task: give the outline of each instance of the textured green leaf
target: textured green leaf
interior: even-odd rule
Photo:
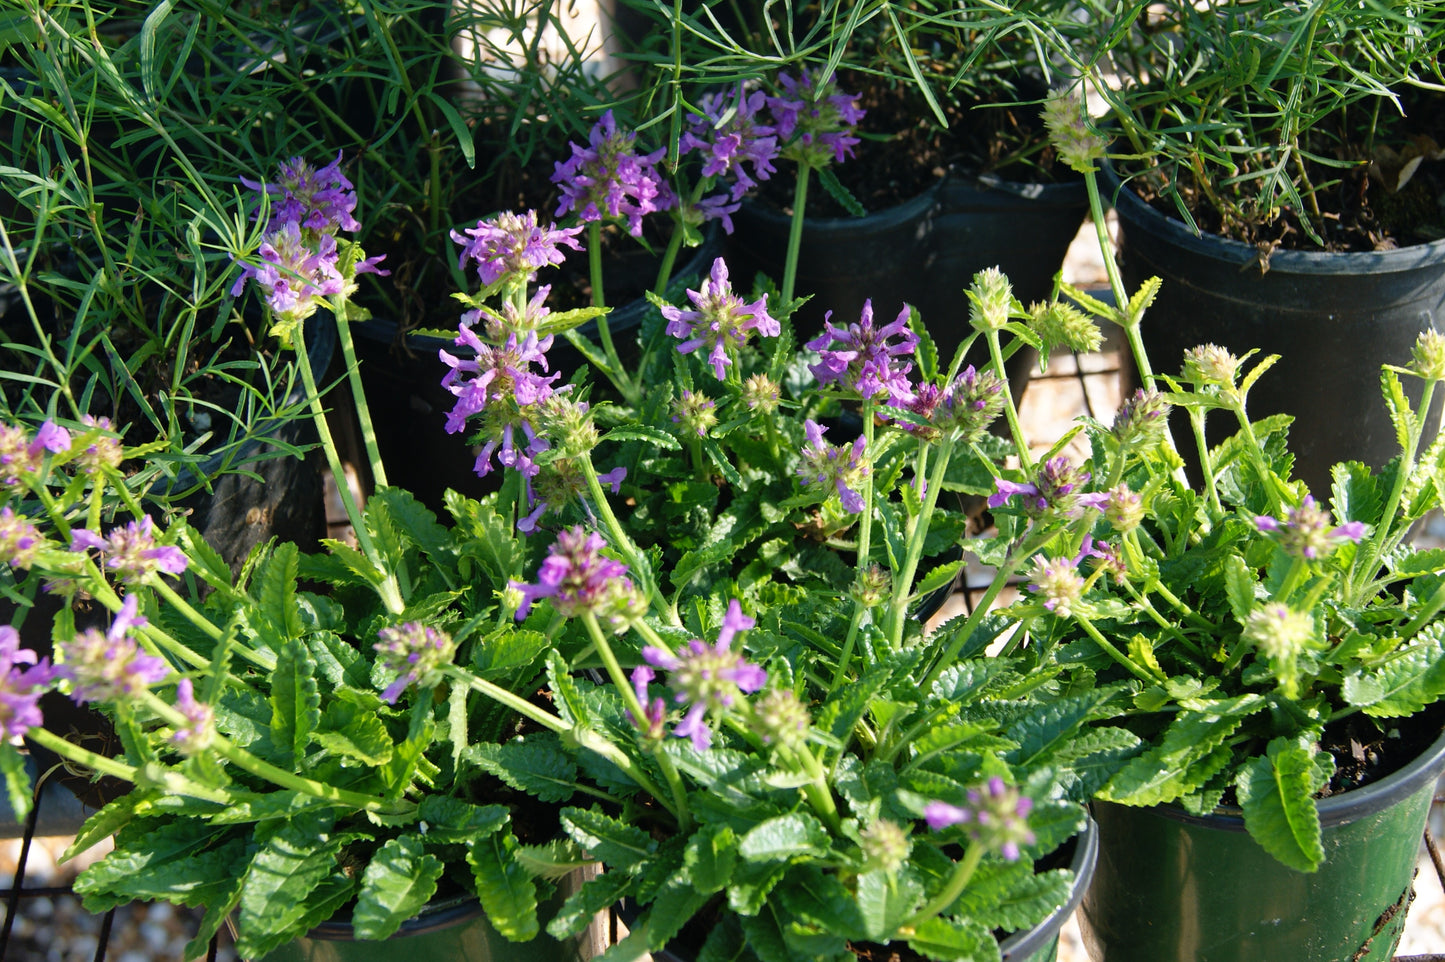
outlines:
[[[1015,756],[1017,764],[1025,767],[1039,763],[1057,750],[1066,749],[1080,733],[1081,728],[1097,711],[1101,700],[1097,692],[1090,692],[1057,698],[1020,716],[1004,733],[1019,745]]]
[[[1068,900],[1073,884],[1073,873],[1066,870],[1054,870],[1035,874],[1029,872],[1022,878],[1014,882],[998,900],[976,913],[967,913],[990,928],[1012,932],[1025,930],[1038,924]]]
[[[867,938],[868,926],[854,896],[835,874],[826,872],[816,865],[793,866],[778,892],[790,918],[850,939]]]
[[[271,694],[269,700],[272,711],[270,726],[271,741],[280,754],[280,767],[299,769],[320,718],[320,696],[315,674],[316,664],[303,642],[292,638],[281,650],[271,677]]]
[[[403,836],[388,841],[373,855],[364,872],[352,918],[356,936],[365,940],[380,940],[388,938],[398,930],[403,922],[417,914],[435,893],[444,865],[438,858],[425,852],[422,841],[414,836]]]
[[[1247,715],[1262,708],[1266,702],[1261,695],[1248,695],[1235,699],[1216,702],[1214,711],[1185,711],[1176,716],[1159,744],[1129,762],[1106,786],[1098,797],[1124,804],[1146,806],[1172,800],[1195,790],[1218,769],[1214,753],[1239,726]]]
[[[215,888],[206,901],[204,914],[192,938],[183,951],[182,956],[186,960],[202,959],[208,956],[210,940],[221,928],[238,904],[244,880],[244,873],[237,873],[224,884]]]
[[[1335,515],[1341,522],[1360,521],[1369,525],[1377,525],[1380,520],[1383,502],[1376,478],[1372,476],[1370,468],[1360,462],[1353,461],[1335,464],[1332,468],[1332,508]]]
[[[370,668],[365,658],[354,645],[331,631],[310,632],[305,636],[306,646],[316,663],[316,674],[335,690],[344,687],[362,691],[370,689]]]
[[[569,807],[562,810],[561,819],[564,828],[572,838],[605,864],[617,867],[631,867],[647,859],[656,850],[656,842],[643,830],[596,810],[587,810]]]
[[[565,940],[575,937],[585,930],[597,913],[609,910],[628,892],[633,883],[633,877],[623,872],[605,872],[587,880],[579,889],[566,899],[557,914],[548,924],[547,931],[554,939]]]
[[[786,873],[788,863],[780,861],[757,863],[742,862],[737,867],[728,886],[728,902],[732,910],[742,916],[756,915],[765,903],[768,896]]]
[[[16,747],[6,742],[0,742],[0,770],[3,770],[11,812],[17,824],[23,824],[29,815],[33,800],[33,789],[24,758]]]
[[[488,743],[469,746],[464,759],[519,790],[527,793],[542,802],[553,803],[568,800],[576,790],[576,766],[555,735],[548,732],[518,737],[500,745]]]
[[[913,592],[915,597],[923,596],[952,582],[960,569],[964,567],[965,562],[961,560],[936,566],[914,587]]]
[[[519,864],[533,877],[558,881],[581,869],[595,865],[594,861],[572,840],[564,838],[555,838],[541,845],[519,845],[514,854]]]
[[[239,927],[236,949],[241,958],[252,959],[263,958],[282,945],[293,941],[319,924],[330,919],[343,909],[353,898],[359,881],[336,869],[313,889],[298,920],[285,929],[269,932],[260,932]]]
[[[232,804],[210,817],[209,822],[214,825],[238,824],[276,818],[288,818],[303,812],[328,808],[331,804],[328,800],[295,790],[282,790],[237,798]]]
[[[536,886],[513,856],[517,841],[510,831],[494,833],[468,844],[467,859],[473,871],[478,897],[492,925],[505,937],[516,942],[527,942],[540,932],[537,916]]]
[[[721,891],[728,884],[738,857],[738,840],[732,829],[724,825],[709,825],[702,828],[689,838],[685,852],[684,861],[694,886],[699,892],[710,893]]]
[[[652,902],[648,916],[648,947],[654,951],[662,949],[710,900],[710,896],[695,889],[685,871],[673,874],[657,893]]]
[[[589,717],[586,703],[577,684],[571,676],[570,670],[561,655],[554,650],[547,654],[546,663],[549,686],[554,696],[554,706],[563,720],[572,725],[585,724]]]
[[[1404,392],[1397,373],[1383,367],[1380,372],[1381,390],[1395,431],[1397,444],[1402,451],[1406,448],[1411,430],[1411,423],[1414,417],[1410,403]]]
[[[771,818],[759,824],[742,836],[739,842],[739,855],[750,861],[786,860],[799,855],[823,857],[829,852],[830,835],[820,821],[812,815],[799,811]]]
[[[915,927],[914,934],[907,939],[908,945],[922,956],[937,962],[998,962],[1000,956],[997,942],[989,930],[973,920],[957,921],[935,917],[926,920]]]
[[[605,441],[643,441],[668,450],[680,450],[680,444],[673,436],[663,431],[641,424],[630,424],[625,427],[616,427],[606,432],[601,439]]]
[[[84,897],[88,910],[101,911],[132,901],[166,900],[190,906],[207,905],[218,893],[231,887],[233,879],[245,874],[249,854],[246,839],[234,838],[218,845],[210,843],[215,836],[214,831],[208,835],[195,835],[196,846],[170,848],[177,836],[166,832],[167,858],[144,852],[142,846],[115,851],[82,873],[75,882],[75,891]]]
[[[359,761],[369,766],[380,766],[390,760],[394,746],[386,726],[374,713],[351,701],[339,699],[330,699],[320,721],[320,726],[314,737],[321,746],[334,754]]]
[[[302,813],[288,820],[262,824],[256,836],[259,847],[247,871],[239,905],[239,927],[253,939],[285,934],[304,917],[308,895],[332,872],[343,840],[331,835],[334,813],[330,810]]]
[[[1378,689],[1381,696],[1363,705],[1363,713],[1375,717],[1402,717],[1416,714],[1445,695],[1445,648],[1437,637],[1421,637],[1409,649],[1394,655],[1379,669],[1365,672],[1360,678],[1361,684],[1353,691],[1357,698]]]
[[[298,638],[303,630],[296,598],[299,550],[292,542],[279,542],[256,569],[257,596],[267,621],[286,640]]]
[[[862,920],[867,939],[876,942],[892,941],[896,930],[917,908],[923,893],[922,887],[912,874],[901,873],[891,880],[886,872],[877,870],[859,874],[856,885],[856,901]]]
[[[1255,606],[1255,592],[1256,582],[1252,570],[1248,568],[1242,557],[1236,554],[1227,554],[1223,560],[1223,570],[1227,597],[1231,611],[1238,622],[1244,625]]]
[[[784,937],[780,923],[771,911],[764,909],[750,916],[745,916],[740,920],[748,944],[761,962],[798,962],[798,955],[788,943]]]
[[[403,537],[429,553],[441,552],[451,546],[451,537],[448,529],[439,522],[435,514],[407,490],[393,486],[377,488],[367,499],[367,510],[371,511],[374,506],[384,506],[389,517]]]
[[[426,823],[425,836],[428,842],[434,844],[464,844],[496,831],[508,823],[509,816],[506,807],[498,804],[478,806],[450,796],[428,795],[422,799],[417,812],[419,821]]]
[[[62,854],[61,861],[66,861],[89,849],[99,842],[118,832],[135,817],[134,808],[142,799],[142,793],[133,791],[107,804],[88,818],[75,838]]]
[[[1314,794],[1322,788],[1333,768],[1332,758],[1322,753],[1328,764],[1321,763],[1312,747],[1283,738],[1270,741],[1266,755],[1251,760],[1239,771],[1235,784],[1247,831],[1264,849],[1285,865],[1303,872],[1314,872],[1325,858]]]
[[[529,668],[545,653],[551,649],[551,641],[541,632],[517,629],[509,626],[488,634],[475,645],[472,668],[482,677],[494,680],[500,677],[514,676]]]

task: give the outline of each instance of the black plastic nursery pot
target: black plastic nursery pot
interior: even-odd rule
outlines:
[[[1099,834],[1092,818],[1075,838],[1073,851],[1067,867],[1075,876],[1068,900],[1037,925],[1029,929],[1011,934],[998,942],[1002,962],[1056,962],[1059,934],[1065,924],[1078,908],[1094,873],[1099,850]],[[674,942],[662,949],[651,953],[655,962],[697,962],[697,950]],[[636,919],[624,909],[617,912],[624,923]]]
[[[591,956],[591,944],[580,939],[558,942],[544,932],[528,943],[511,942],[494,929],[476,898],[466,897],[428,904],[417,916],[405,922],[391,938],[377,941],[356,940],[350,921],[330,921],[317,926],[305,936],[249,962],[397,962],[400,958],[416,962],[582,962]]]
[[[1253,349],[1282,359],[1251,388],[1248,411],[1253,420],[1276,413],[1291,413],[1290,446],[1296,456],[1295,471],[1317,494],[1330,491],[1329,468],[1338,461],[1357,460],[1378,467],[1400,452],[1380,388],[1381,364],[1406,365],[1418,333],[1432,327],[1445,306],[1445,240],[1386,251],[1357,253],[1276,251],[1265,260],[1255,247],[1213,235],[1197,236],[1181,222],[1160,213],[1116,181],[1110,185],[1122,230],[1121,269],[1130,292],[1152,275],[1164,283],[1142,325],[1143,340],[1155,373],[1177,374],[1186,348],[1212,342],[1240,355]],[[1403,376],[1406,394],[1418,403],[1421,381]],[[1176,423],[1176,438],[1188,438],[1188,425],[1181,412]],[[1224,440],[1224,417],[1215,418],[1222,431],[1211,443]],[[1181,444],[1186,459],[1192,458],[1193,442]]]
[[[1092,808],[1100,839],[1099,864],[1078,916],[1088,953],[1098,962],[1388,962],[1403,932],[1417,858],[1436,783],[1445,766],[1444,733],[1410,765],[1377,782],[1318,801],[1326,859],[1316,873],[1302,873],[1279,864],[1252,840],[1237,813],[1195,817],[1174,806],[1137,808],[1097,801]]]

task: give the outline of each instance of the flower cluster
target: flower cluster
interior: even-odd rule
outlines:
[[[777,78],[783,94],[769,99],[778,137],[784,142],[782,154],[804,166],[820,168],[846,160],[860,141],[854,130],[866,113],[857,103],[862,97],[837,90],[834,77],[821,78],[819,71],[808,68],[795,77],[785,73]]]
[[[1102,492],[1086,492],[1080,489],[1090,480],[1090,472],[1074,466],[1067,456],[1061,455],[1050,459],[1040,465],[1033,483],[1012,482],[1003,478],[996,478],[996,492],[988,498],[988,507],[998,508],[1017,498],[1025,514],[1031,517],[1049,516],[1074,519],[1080,517],[1085,509],[1104,509],[1109,502],[1109,496]]]
[[[60,662],[56,669],[58,676],[72,682],[72,696],[76,702],[96,702],[133,698],[141,692],[162,681],[170,674],[170,669],[162,658],[142,652],[132,633],[147,624],[147,619],[137,614],[137,595],[129,595],[105,634],[94,628],[83,630],[67,641],[56,642]]]
[[[259,263],[247,263],[230,290],[233,297],[242,293],[248,281],[256,282],[269,309],[279,317],[271,330],[288,346],[301,322],[334,297],[350,294],[355,288],[355,278],[362,273],[390,274],[378,266],[383,257],[365,258],[359,248],[337,239],[337,230],[354,231],[361,227],[352,214],[358,200],[349,180],[340,171],[341,154],[328,165],[317,170],[298,157],[281,164],[275,185],[240,177],[242,183],[255,192],[276,198],[259,251]]]
[[[157,544],[153,521],[147,516],[112,530],[108,538],[82,527],[71,532],[71,548],[75,551],[97,550],[103,554],[105,567],[127,584],[138,584],[158,573],[177,575],[185,571],[188,564],[186,556],[179,548]]]
[[[734,598],[727,609],[715,644],[711,646],[696,638],[676,653],[651,644],[643,649],[643,657],[649,666],[669,671],[668,685],[673,689],[675,703],[688,706],[683,719],[673,729],[673,736],[690,738],[697,751],[707,751],[711,746],[712,732],[707,723],[708,714],[716,715],[734,706],[739,695],[759,691],[766,682],[766,672],[731,649],[736,633],[755,627],[755,620],[742,613],[740,604]]]
[[[994,776],[980,789],[969,789],[965,806],[958,806],[940,801],[930,801],[925,808],[925,818],[932,829],[939,830],[956,825],[964,825],[969,836],[990,850],[998,851],[1006,860],[1015,861],[1021,857],[1020,845],[1032,845],[1036,838],[1026,822],[1034,804],[1032,800],[1004,782],[1002,778]]]
[[[464,246],[458,264],[463,269],[472,261],[483,284],[489,286],[505,278],[517,278],[524,282],[532,280],[540,268],[565,262],[561,247],[581,251],[583,246],[575,239],[583,227],[557,228],[539,224],[537,212],[529,210],[523,214],[503,212],[486,219],[479,220],[475,227],[451,232],[451,239]]]
[[[650,213],[667,210],[676,205],[676,199],[663,176],[655,166],[665,153],[663,148],[644,155],[635,151],[636,134],[618,130],[612,111],[608,109],[593,127],[586,147],[571,143],[572,156],[566,161],[556,163],[552,181],[562,188],[556,217],[574,211],[583,223],[611,219],[624,220],[631,236],[642,237],[642,217]]]
[[[914,400],[914,391],[908,377],[913,365],[901,358],[911,358],[918,343],[918,337],[908,326],[911,311],[906,306],[893,321],[880,328],[875,326],[872,303],[870,299],[864,303],[859,322],[840,328],[831,323],[831,312],[825,316],[824,332],[805,346],[819,353],[821,360],[810,368],[821,385],[834,384],[865,399],[884,398],[884,403],[904,408]]]
[[[519,591],[522,601],[516,613],[517,621],[525,619],[536,601],[547,598],[557,613],[569,618],[589,615],[608,620],[629,619],[636,611],[638,602],[636,590],[628,578],[626,565],[601,553],[607,542],[598,534],[579,525],[565,530],[558,536],[538,570],[536,584],[512,582],[511,587]]]
[[[1314,560],[1328,555],[1337,545],[1347,542],[1359,542],[1365,533],[1365,525],[1357,520],[1334,526],[1327,512],[1318,507],[1312,495],[1306,495],[1299,506],[1289,510],[1284,521],[1268,516],[1255,517],[1255,525],[1261,531],[1274,535],[1287,553],[1308,560]]]
[[[380,630],[374,648],[378,654],[377,665],[386,673],[396,676],[382,693],[382,700],[393,705],[404,690],[414,685],[423,688],[433,688],[441,679],[441,670],[451,663],[456,646],[450,635],[433,627],[416,622],[408,622],[399,626],[388,626]]]
[[[727,369],[733,362],[732,357],[753,330],[763,336],[776,337],[780,332],[779,322],[767,314],[767,294],[748,304],[732,291],[725,261],[720,257],[715,260],[709,277],[702,281],[698,290],[688,290],[687,294],[696,309],[690,311],[667,305],[660,310],[667,321],[666,333],[683,341],[677,348],[682,354],[705,348],[718,381],[725,379]]]
[[[47,419],[31,438],[22,427],[0,423],[0,484],[13,486],[18,485],[28,476],[39,472],[46,452],[58,454],[69,450],[71,442],[69,432]]]
[[[808,418],[804,424],[807,442],[801,452],[797,472],[805,484],[822,486],[835,490],[845,511],[853,513],[863,512],[865,505],[859,489],[869,474],[870,468],[865,456],[867,440],[860,436],[850,445],[836,446],[828,443],[822,438],[827,428]]]
[[[0,734],[9,744],[18,744],[29,729],[40,725],[43,721],[38,703],[55,675],[55,671],[46,660],[38,660],[35,651],[19,648],[19,635],[15,628],[5,625],[0,627]]]

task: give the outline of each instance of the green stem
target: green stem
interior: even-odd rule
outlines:
[[[616,350],[611,334],[607,314],[601,314],[596,319],[598,333],[608,367],[607,374],[629,405],[637,406],[640,399],[639,392],[628,373],[624,369]],[[593,221],[588,224],[588,258],[593,307],[605,308],[601,252],[601,221]]]
[[[795,188],[794,203],[780,297],[781,305],[789,305],[793,300],[805,212],[809,178],[812,168],[805,164],[799,164]]]
[[[811,807],[824,821],[835,835],[841,831],[842,823],[828,780],[826,772],[807,746],[803,745],[794,754],[811,780],[803,789]]]
[[[555,715],[506,689],[454,666],[449,666],[444,670],[447,676],[463,684],[511,710],[558,734],[565,734],[571,731],[571,726]]]
[[[1205,413],[1202,409],[1191,406],[1188,411],[1192,429],[1195,436],[1201,471],[1204,480],[1210,508],[1217,518],[1224,513],[1218,493],[1213,466],[1205,434]]]
[[[341,294],[332,299],[332,310],[364,445],[373,481],[376,486],[385,487],[388,483],[365,393],[354,343],[346,316],[346,300]],[[344,477],[337,477],[338,485],[343,481]]]
[[[1125,656],[1098,631],[1089,619],[1075,612],[1072,616],[1074,620],[1095,642],[1102,651],[1136,677],[1151,686],[1157,684],[1159,680]]]
[[[352,495],[333,436],[330,431],[307,353],[303,333],[293,340],[298,357],[298,364],[307,392],[312,417],[340,497],[359,546],[368,559],[385,576],[377,591],[390,613],[399,615],[405,608],[395,577],[382,562],[380,555],[372,540],[360,511]]]
[[[1020,460],[1020,464],[1026,475],[1032,474],[1033,464],[1027,438],[1022,429],[1010,390],[1002,393],[1006,418]],[[985,333],[995,374],[1007,385],[1008,377],[1004,367],[999,332],[994,329],[987,329]]]
[[[120,778],[133,783],[137,780],[138,769],[118,760],[86,749],[44,728],[34,727],[26,732],[25,737],[46,748],[58,755],[102,774]]]
[[[1118,314],[1143,385],[1146,390],[1154,390],[1154,377],[1139,329],[1141,319],[1128,316],[1129,297],[1116,262],[1112,239],[1109,235],[1103,204],[1098,185],[1098,171],[1091,169],[1084,174],[1087,190],[1091,217],[1095,227],[1096,235]]]
[[[293,772],[289,772],[259,758],[221,738],[216,738],[210,749],[245,770],[282,788],[288,788],[347,807],[382,814],[402,814],[414,809],[414,803],[403,801],[392,802],[378,797],[349,791],[309,779]],[[182,716],[178,716],[181,724],[187,723]]]
[[[639,727],[645,724],[646,711],[616,657],[595,616],[588,611],[582,615],[584,624],[603,661],[608,674]],[[679,773],[673,761],[659,744],[652,753],[657,762],[671,793],[674,813],[681,831],[688,831],[692,824],[686,791]],[[666,649],[666,643],[644,623],[639,622],[636,627],[639,633],[653,645]]]
[[[951,435],[942,441],[937,458],[927,482],[922,509],[917,517],[909,519],[907,535],[907,551],[903,568],[895,580],[893,597],[889,607],[888,637],[895,651],[900,647],[906,619],[906,601],[911,590],[931,523],[931,519],[953,451],[955,440]]]
[[[911,928],[939,915],[955,902],[963,892],[981,862],[984,852],[984,845],[972,841],[961,860],[955,864],[955,869],[942,890],[904,923],[900,928]]]
[[[873,473],[870,467],[862,482],[861,499],[865,507],[860,515],[857,546],[855,582],[862,577],[868,566],[868,558],[871,552],[871,535],[873,515]],[[856,643],[856,638],[866,606],[861,598],[856,600],[850,624],[829,689],[830,695],[837,690],[847,676]],[[876,403],[871,397],[863,401],[863,429],[865,441],[865,456],[871,456],[875,434],[874,413]]]
[[[658,607],[667,608],[661,597],[649,564],[641,551],[635,544],[613,511],[588,453],[576,458],[576,463],[581,467],[594,508],[601,517],[611,537],[612,545],[625,555],[631,574],[640,584],[641,588]]]

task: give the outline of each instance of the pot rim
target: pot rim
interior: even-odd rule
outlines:
[[[1383,251],[1363,252],[1341,252],[1278,250],[1268,255],[1269,275],[1386,274],[1406,272],[1433,265],[1445,264],[1445,239]],[[1131,189],[1125,189],[1128,181],[1106,161],[1101,168],[1102,179],[1109,195],[1108,199],[1122,220],[1146,226],[1171,243],[1193,253],[1243,267],[1258,260],[1259,250],[1252,245],[1211,233],[1195,233],[1182,221],[1159,211],[1143,200]]]
[[[822,218],[804,217],[809,231],[824,234],[857,230],[861,227],[871,230],[886,229],[928,215],[936,206],[946,177],[939,179],[919,194],[896,205],[869,212],[861,217],[828,217]],[[742,209],[746,215],[774,226],[790,224],[792,218],[781,209],[758,197],[744,199]]]
[[[1413,795],[1436,780],[1445,770],[1445,724],[1441,724],[1441,733],[1427,749],[1402,768],[1377,781],[1315,801],[1322,827],[1334,827],[1352,823]],[[1177,822],[1225,831],[1246,832],[1243,816],[1236,808],[1225,809],[1201,816],[1189,813],[1175,803],[1152,806],[1161,816]]]
[[[427,934],[447,928],[483,914],[483,909],[478,899],[472,895],[459,895],[424,906],[416,916],[406,920],[391,938],[402,938]],[[351,920],[330,920],[320,923],[307,932],[305,938],[318,941],[357,941]]]

